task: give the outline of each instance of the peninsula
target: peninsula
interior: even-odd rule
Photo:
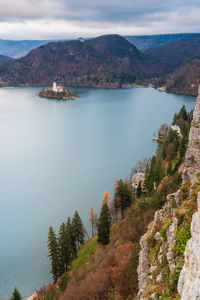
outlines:
[[[57,85],[56,82],[53,82],[53,86],[51,87],[47,87],[43,89],[39,92],[39,96],[41,97],[57,99],[76,99],[77,97],[77,96],[74,91],[69,90],[65,88],[65,87],[61,85]]]

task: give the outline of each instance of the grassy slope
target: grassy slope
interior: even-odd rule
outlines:
[[[96,252],[98,244],[97,243],[97,236],[95,236],[89,240],[82,246],[78,252],[77,257],[72,263],[72,265],[70,269],[70,273],[74,271],[76,271],[90,263],[91,256]]]

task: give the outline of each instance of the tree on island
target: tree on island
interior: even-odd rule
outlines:
[[[22,297],[20,293],[16,287],[15,288],[10,299],[11,300],[22,300]]]
[[[48,241],[48,245],[49,255],[51,262],[51,272],[53,276],[54,280],[54,282],[56,282],[58,278],[61,274],[60,269],[59,260],[58,243],[56,235],[51,225],[49,228]]]
[[[99,222],[97,227],[98,231],[98,243],[105,245],[109,243],[110,237],[111,218],[110,212],[107,203],[104,203],[103,207],[102,207],[99,219]]]

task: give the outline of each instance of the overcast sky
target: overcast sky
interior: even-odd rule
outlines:
[[[116,33],[124,35],[132,35],[170,33],[191,32],[200,32],[200,0],[0,0],[0,38],[7,39],[53,39],[95,36],[110,33]]]

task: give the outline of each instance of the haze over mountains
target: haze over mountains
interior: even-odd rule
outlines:
[[[170,42],[179,40],[185,38],[200,36],[200,33],[181,33],[179,34],[168,34],[148,35],[136,36],[134,35],[124,36],[127,40],[135,46],[141,51],[143,52],[148,49],[151,48],[160,46],[166,44]],[[0,54],[11,57],[16,58],[18,58],[24,56],[33,49],[50,42],[56,42],[60,40],[10,40],[0,39]],[[80,38],[77,40],[83,41],[89,39]],[[66,39],[61,40],[64,41],[71,40],[66,38]]]
[[[46,84],[51,84],[54,79],[64,84],[69,85],[90,86],[94,87],[115,88],[119,87],[123,84],[132,83],[164,85],[168,91],[196,95],[199,82],[199,57],[195,58],[200,54],[200,34],[170,34],[168,35],[144,36],[135,37],[131,36],[124,38],[118,35],[106,35],[91,39],[83,40],[85,39],[57,42],[51,42],[31,50],[27,55],[21,58],[8,60],[10,58],[4,56],[0,57],[0,62],[6,61],[0,67],[0,85]],[[17,47],[11,49],[24,52],[29,47],[34,47],[39,43],[43,43],[47,41],[24,41],[24,44],[18,42]],[[180,82],[184,82],[184,88],[181,88]],[[0,40],[0,52],[1,50],[1,44],[2,40]],[[134,41],[138,48],[133,45]]]

